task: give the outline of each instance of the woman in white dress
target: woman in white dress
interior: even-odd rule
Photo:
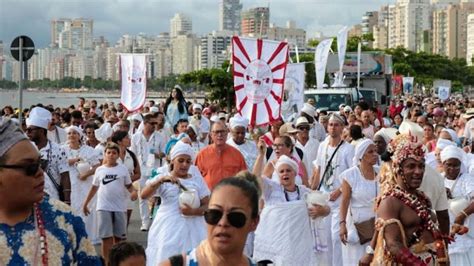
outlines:
[[[275,163],[275,169],[278,174],[280,183],[269,178],[262,176],[262,193],[265,206],[261,214],[260,222],[255,233],[254,250],[253,256],[256,261],[267,260],[271,261],[276,265],[315,265],[316,261],[316,255],[313,249],[313,245],[314,241],[310,225],[310,217],[314,218],[328,215],[330,212],[329,206],[314,205],[307,207],[304,201],[305,195],[312,191],[303,185],[296,185],[295,180],[298,169],[298,164],[291,158],[285,155],[281,155]],[[261,139],[258,146],[260,154],[264,153],[265,147],[264,143]]]
[[[379,191],[379,185],[376,177],[378,171],[376,165],[378,158],[377,150],[373,140],[366,139],[357,144],[355,155],[352,167],[341,173],[342,179],[342,199],[340,207],[340,237],[343,244],[342,249],[343,259],[344,265],[358,265],[359,259],[365,254],[367,246],[370,244],[370,240],[362,244],[354,224],[369,221],[375,217],[374,205],[374,201]]]
[[[207,208],[210,192],[200,173],[195,171],[190,171],[194,157],[194,153],[191,146],[180,141],[172,148],[170,155],[170,174],[166,173],[160,174],[147,181],[147,185],[142,191],[140,197],[147,198],[154,195],[161,197],[162,201],[151,226],[148,236],[148,240],[146,252],[147,258],[147,265],[153,266],[173,255],[188,251],[197,246],[200,242],[206,238],[206,227],[203,216],[204,212]],[[183,185],[187,191],[180,191],[184,190]]]
[[[440,155],[444,171],[445,182],[445,186],[448,191],[448,196],[450,203],[449,213],[450,219],[450,224],[453,225],[452,229],[452,233],[457,233],[454,237],[456,241],[449,244],[449,257],[451,265],[474,265],[474,218],[471,213],[474,213],[474,204],[471,200],[474,195],[474,178],[466,172],[466,168],[464,164],[466,156],[463,150],[454,146],[449,146],[442,150]],[[467,226],[470,231],[461,235],[462,232],[459,232],[459,225]]]
[[[101,242],[98,236],[97,219],[95,208],[96,198],[91,201],[89,208],[92,213],[86,217],[82,211],[82,205],[92,185],[92,181],[95,170],[100,164],[98,153],[91,147],[84,144],[84,136],[80,128],[76,126],[71,126],[66,128],[67,136],[67,143],[63,146],[66,152],[70,168],[71,196],[71,206],[75,214],[81,216],[85,224],[87,233],[93,244],[98,244]]]

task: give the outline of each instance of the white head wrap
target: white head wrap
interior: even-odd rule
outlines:
[[[441,161],[443,162],[449,159],[453,158],[457,159],[461,162],[461,166],[460,173],[462,174],[468,171],[467,170],[465,163],[467,161],[466,154],[461,148],[454,146],[449,146],[445,148],[444,148],[440,154]]]
[[[194,159],[194,152],[191,146],[181,141],[178,141],[173,147],[171,150],[170,155],[170,160],[173,160],[180,155],[186,155],[190,156],[193,161]]]
[[[109,138],[112,136],[113,132],[112,128],[110,124],[111,123],[105,122],[107,123],[102,124],[102,126],[98,129],[95,130],[95,135],[97,139],[98,140],[102,143],[106,142],[108,138]]]
[[[375,133],[374,137],[375,139],[375,136],[379,136],[383,138],[385,140],[386,144],[389,144],[392,139],[397,135],[397,129],[393,128],[383,128],[381,129]]]
[[[285,164],[289,166],[297,173],[298,173],[298,164],[294,160],[289,157],[285,155],[281,155],[276,163],[275,168],[277,171],[281,165]]]
[[[189,123],[188,125],[188,129],[191,128],[197,136],[198,135],[199,135],[198,127],[194,124],[193,123]]]
[[[398,131],[400,132],[400,134],[415,136],[417,139],[417,141],[421,141],[423,140],[424,132],[423,128],[416,123],[412,122],[408,120],[404,120],[401,124]]]
[[[306,103],[303,105],[303,109],[302,107],[301,112],[303,112],[311,116],[311,117],[315,116],[316,109],[315,108],[315,107],[310,104]]]
[[[154,106],[149,109],[150,113],[155,113],[159,112],[159,108],[155,106]]]
[[[452,129],[448,128],[444,128],[443,127],[442,132],[446,132],[450,135],[453,142],[458,143],[459,141],[459,137],[458,137],[456,132]]]
[[[439,138],[436,144],[436,148],[442,150],[449,146],[455,146],[455,143],[449,140],[445,139],[443,139]]]
[[[246,129],[249,123],[248,119],[244,118],[241,116],[237,114],[235,116],[230,119],[229,124],[230,122],[230,127],[231,129],[235,129],[237,127],[243,127]]]
[[[339,115],[335,113],[332,113],[330,117],[329,116],[329,121],[335,121],[341,123],[343,126],[345,123],[345,122],[343,118]]]
[[[144,121],[143,120],[142,116],[138,113],[134,114],[133,115],[128,117],[128,120],[136,120],[142,122],[140,121]]]
[[[212,115],[210,119],[212,122],[216,122],[220,121],[218,116],[216,115]]]
[[[0,117],[0,157],[7,153],[15,144],[23,140],[27,140],[28,139],[26,135],[22,132],[16,123],[9,119]]]
[[[74,131],[79,134],[80,138],[80,140],[84,138],[84,136],[83,132],[79,127],[72,125],[66,128],[65,129],[66,133],[69,133],[70,131]]]
[[[192,107],[193,111],[196,110],[202,110],[203,108],[201,104],[197,103],[194,103]]]
[[[34,107],[31,111],[28,118],[26,119],[26,123],[27,127],[32,126],[40,127],[41,128],[48,129],[48,127],[52,119],[52,115],[51,114],[48,110],[41,107]]]
[[[358,166],[365,153],[370,145],[374,145],[374,143],[372,140],[368,139],[365,139],[363,140],[357,144],[355,151],[355,155],[353,159],[353,166]]]

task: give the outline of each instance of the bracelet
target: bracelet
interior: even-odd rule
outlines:
[[[467,218],[469,215],[463,210],[459,212],[462,214]]]
[[[340,221],[339,225],[340,224],[341,226],[342,223],[346,224],[346,221]]]

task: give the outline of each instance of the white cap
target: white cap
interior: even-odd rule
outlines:
[[[210,119],[212,122],[218,122],[219,121],[219,117],[216,115],[212,115]]]
[[[247,127],[249,123],[248,119],[244,118],[238,114],[237,114],[233,116],[235,117],[230,118],[229,124],[231,129],[235,129],[236,127],[240,127],[247,128]]]
[[[314,106],[310,105],[312,104],[305,103],[302,109],[301,108],[301,112],[303,112],[311,116],[311,117],[315,116],[315,111],[316,111]]]
[[[197,103],[194,103],[192,107],[193,111],[196,110],[202,110],[203,108],[201,104]]]
[[[40,127],[41,128],[48,129],[50,123],[52,119],[51,111],[50,113],[47,109],[40,107],[34,107],[29,114],[29,117],[26,119],[26,123],[27,127],[32,126]]]
[[[159,108],[155,106],[154,106],[152,107],[151,107],[149,111],[151,112],[149,113],[155,113],[159,112]]]
[[[297,128],[299,125],[303,125],[304,124],[309,125],[309,122],[306,117],[299,117],[296,121],[295,127],[296,126]]]

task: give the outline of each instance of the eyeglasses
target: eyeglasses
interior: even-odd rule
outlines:
[[[232,212],[227,213],[226,218],[230,225],[236,228],[241,228],[246,224],[246,220],[247,220],[245,213],[239,212],[234,211]],[[215,209],[209,209],[204,212],[204,218],[207,224],[212,225],[217,225],[222,218],[224,214],[221,210]]]
[[[227,131],[223,130],[215,130],[217,131],[212,131],[212,133],[214,133],[216,135],[223,135],[227,133]]]
[[[296,128],[301,131],[306,131],[304,130],[309,131],[310,129],[310,127],[308,126],[300,126]]]
[[[17,170],[22,171],[28,176],[34,176],[38,171],[41,165],[41,162],[37,162],[32,164],[26,165],[0,165],[0,168],[14,169]]]
[[[279,148],[285,147],[287,145],[283,144],[273,144],[272,146],[274,149]]]

